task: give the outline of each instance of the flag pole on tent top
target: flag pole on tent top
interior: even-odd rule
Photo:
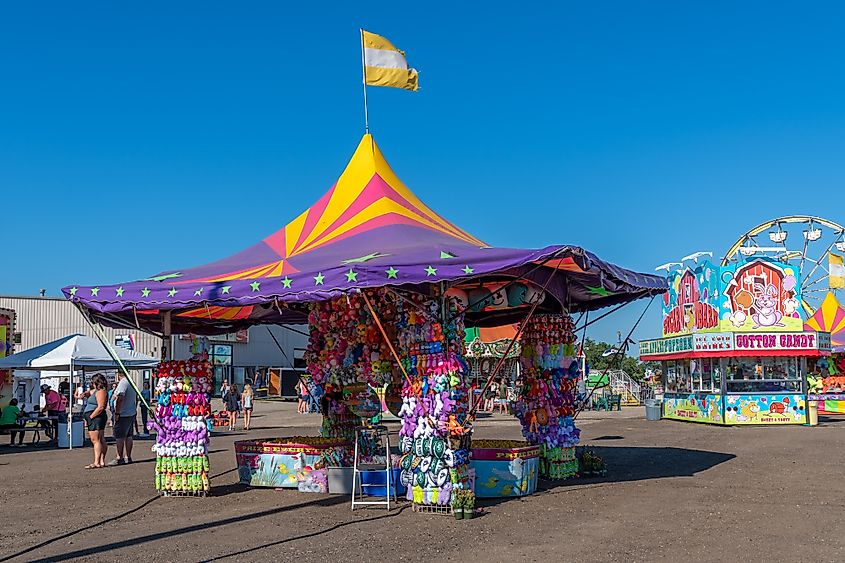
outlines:
[[[365,49],[364,44],[364,32],[363,28],[358,29],[360,33],[361,47],[362,73],[363,101],[364,103],[365,129],[365,133],[369,133],[368,116],[367,90]]]

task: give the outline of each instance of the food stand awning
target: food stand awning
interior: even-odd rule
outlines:
[[[365,135],[338,181],[312,206],[281,229],[236,255],[202,266],[167,270],[149,278],[116,284],[67,286],[62,290],[68,299],[89,310],[95,319],[108,326],[132,326],[160,332],[167,319],[169,332],[208,334],[228,332],[254,324],[304,322],[307,314],[298,304],[319,301],[371,287],[392,286],[423,288],[432,284],[494,278],[498,280],[524,279],[541,286],[548,282],[544,309],[578,311],[598,309],[665,292],[668,286],[662,277],[634,272],[614,265],[577,246],[560,245],[531,250],[492,247],[437,214],[403,184],[387,163],[371,135]],[[499,316],[496,322],[511,322]]]

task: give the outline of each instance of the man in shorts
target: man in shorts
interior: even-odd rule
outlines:
[[[117,376],[117,386],[114,392],[114,418],[113,435],[115,439],[118,457],[107,465],[114,466],[132,463],[131,457],[133,442],[133,432],[136,415],[137,393],[124,374],[119,372]]]

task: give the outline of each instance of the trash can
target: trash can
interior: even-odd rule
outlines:
[[[83,446],[85,434],[85,427],[83,421],[72,421],[73,441],[73,447],[78,448]],[[67,423],[59,423],[58,428],[58,448],[66,448],[69,446],[68,425]]]
[[[661,418],[661,410],[662,402],[657,399],[647,399],[644,401],[646,412],[646,419],[650,421],[659,421]]]
[[[818,419],[819,401],[808,401],[808,422],[810,426],[818,426]]]

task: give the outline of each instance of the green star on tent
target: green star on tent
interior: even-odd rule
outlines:
[[[141,293],[144,298],[148,297],[150,294],[150,290],[146,287],[142,289]]]
[[[440,251],[440,258],[442,259],[446,259],[455,258],[455,255],[445,251]]]
[[[472,274],[474,273],[474,269],[467,265],[461,270],[466,274]]]
[[[70,290],[70,292],[71,296],[75,296],[78,290],[78,288],[76,287],[72,287]]]
[[[431,266],[428,266],[425,270],[427,274],[427,276],[436,276],[437,272],[437,269]]]
[[[232,286],[224,286],[221,288],[222,294],[229,294],[231,287]]]
[[[118,297],[122,297],[125,291],[123,287],[121,286],[115,290],[116,292],[116,296]]]
[[[260,287],[260,283],[256,281],[250,283],[250,287],[251,287],[253,292],[255,292],[259,291]]]
[[[354,270],[350,268],[350,270],[345,274],[347,278],[347,282],[357,282],[357,279],[358,273],[353,271]]]
[[[397,279],[398,270],[394,268],[391,266],[389,269],[385,270],[388,279]]]
[[[614,295],[614,293],[609,291],[602,286],[596,287],[586,286],[590,294],[605,297]]]
[[[356,258],[344,260],[340,264],[347,265],[357,263],[361,263],[377,258],[388,256],[388,254],[384,254],[379,252],[375,252],[364,256]]]
[[[179,291],[174,288],[171,288],[168,292],[168,297],[174,297],[178,292]]]
[[[154,277],[145,279],[144,281],[153,281],[160,282],[164,281],[168,279],[180,277],[183,275],[177,271],[173,273],[167,274]]]
[[[316,285],[323,285],[324,283],[324,277],[325,277],[320,271],[317,276],[314,276],[315,284]]]
[[[291,286],[292,280],[287,276],[285,276],[285,278],[281,280],[284,288],[291,288]]]
[[[199,296],[201,295],[204,288],[198,288],[200,289],[195,290],[194,294],[195,296]]]
[[[92,287],[91,292],[92,297],[98,296],[99,288],[93,288]]]

